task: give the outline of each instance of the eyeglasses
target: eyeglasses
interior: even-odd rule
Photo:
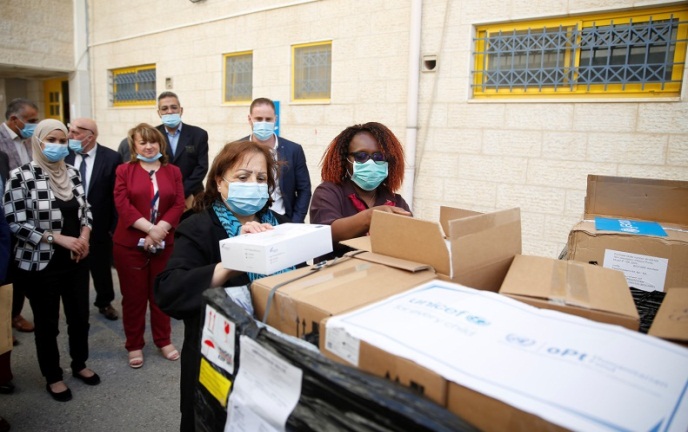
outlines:
[[[377,164],[381,164],[386,162],[386,157],[383,153],[379,152],[375,152],[371,154],[364,151],[357,152],[353,152],[348,154],[349,156],[353,156],[355,162],[360,163],[364,163],[371,159]]]

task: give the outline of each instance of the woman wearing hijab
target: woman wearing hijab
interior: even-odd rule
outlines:
[[[172,343],[170,317],[160,310],[153,296],[153,285],[155,278],[165,267],[173,249],[174,231],[185,208],[183,185],[180,168],[168,163],[166,148],[166,140],[160,131],[150,125],[143,123],[131,129],[128,134],[128,138],[131,160],[117,167],[114,194],[115,204],[118,214],[118,222],[113,237],[113,248],[114,263],[118,273],[122,295],[122,319],[126,338],[125,347],[128,352],[128,363],[131,368],[137,369],[143,366],[144,360],[143,355],[146,309],[150,307],[150,318],[153,341],[165,358],[171,361],[178,360],[180,355]]]
[[[78,170],[64,162],[68,149],[67,128],[58,120],[46,119],[38,124],[31,139],[34,161],[12,170],[4,196],[6,218],[17,242],[14,252],[15,277],[13,283],[23,286],[32,309],[35,322],[35,341],[40,370],[47,382],[46,391],[57,401],[66,402],[72,399],[71,390],[64,384],[57,339],[61,300],[67,323],[72,375],[88,385],[100,384],[100,377],[85,365],[88,355],[89,307],[89,284],[88,271],[83,260],[88,256],[92,217],[89,205],[86,200]]]

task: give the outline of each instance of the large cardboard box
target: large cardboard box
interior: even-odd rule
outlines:
[[[324,318],[373,302],[414,287],[435,278],[435,272],[426,265],[385,257],[375,257],[366,252],[329,261],[323,266],[314,266],[259,279],[251,283],[251,291],[256,319],[264,320],[267,307],[269,309],[265,323],[289,335],[313,340],[317,344],[320,323]]]
[[[6,285],[0,286],[0,354],[4,354],[6,352],[11,350],[13,345],[13,340],[11,318],[12,301],[13,293],[13,287],[11,283]]]
[[[268,275],[284,269],[304,262],[315,257],[326,254],[332,251],[331,227],[328,225],[286,223],[275,226],[274,229],[259,233],[245,234],[226,239],[220,241],[220,249],[223,266],[229,269]]]
[[[668,290],[653,321],[649,330],[648,334],[668,340],[684,346],[688,347],[688,287],[684,288],[672,288]]]
[[[363,340],[352,339],[348,335],[337,328],[327,327],[328,317],[321,322],[321,327],[328,331],[320,335],[319,346],[321,353],[334,361],[356,367],[364,371],[390,380],[410,388],[415,392],[426,397],[442,406],[447,406],[448,382],[441,375],[410,360],[395,355]]]
[[[583,220],[574,226],[569,235],[566,255],[567,259],[597,264],[623,271],[628,281],[629,286],[648,291],[663,291],[672,287],[688,286],[688,182],[589,175]],[[653,236],[611,231],[598,231],[595,227],[594,217],[657,222],[666,232],[666,237]]]
[[[442,206],[440,210],[440,222],[434,222],[382,212],[373,212],[369,236],[351,240],[342,243],[354,248],[368,250],[374,253],[426,264],[433,267],[441,279],[459,283],[473,288],[497,292],[515,255],[522,253],[520,209],[516,208],[488,213],[481,213],[469,210],[453,208]]]
[[[443,377],[448,383],[447,408],[483,431],[518,430],[659,430],[684,431],[688,428],[688,395],[684,390],[688,377],[688,349],[615,325],[610,325],[555,311],[536,308],[502,295],[435,280],[376,303],[326,319],[320,348],[349,361],[358,357],[358,365],[363,364],[368,344],[388,354],[377,361],[388,361],[394,357],[404,359]]]
[[[620,325],[633,330],[639,330],[639,316],[631,293],[623,273],[614,270],[579,262],[558,260],[542,257],[517,255],[514,260],[500,289],[500,293],[537,307],[565,312],[601,322]]]

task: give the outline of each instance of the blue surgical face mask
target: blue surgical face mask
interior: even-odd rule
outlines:
[[[20,130],[20,134],[23,138],[27,139],[32,137],[37,124],[33,123],[26,123],[22,121],[24,124],[23,128]]]
[[[170,128],[176,128],[181,122],[181,114],[177,113],[174,113],[170,114],[165,114],[161,116],[162,122],[164,125]]]
[[[57,162],[64,159],[69,153],[67,145],[58,144],[52,143],[47,143],[43,142],[44,146],[43,153],[50,162]]]
[[[255,214],[261,210],[265,205],[269,197],[267,184],[261,183],[228,182],[227,180],[222,179],[228,183],[228,195],[225,201],[232,212],[241,216],[247,216]]]
[[[162,155],[159,151],[155,156],[148,158],[150,157],[146,157],[139,154],[137,154],[137,159],[145,162],[152,163],[156,161],[162,157]]]
[[[353,162],[353,174],[351,178],[354,183],[362,189],[367,191],[371,191],[377,188],[388,176],[388,162],[381,163],[377,163],[370,159],[364,163]]]
[[[83,150],[82,142],[81,140],[69,139],[69,149],[70,149],[76,153],[81,153]]]
[[[265,141],[269,139],[274,133],[275,122],[253,122],[253,135],[257,137],[261,141]]]

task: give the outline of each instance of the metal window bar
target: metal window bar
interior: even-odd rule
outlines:
[[[322,46],[306,47],[297,49],[296,56],[297,64],[296,68],[297,78],[295,81],[295,97],[298,99],[325,99],[330,97],[331,79],[331,49],[328,44],[327,46]]]
[[[545,89],[564,92],[591,91],[592,87],[602,86],[603,91],[609,91],[609,85],[620,85],[623,92],[629,84],[639,85],[643,92],[648,84],[659,84],[662,91],[668,83],[681,83],[680,78],[672,80],[675,67],[682,71],[686,63],[674,61],[676,45],[687,41],[677,38],[679,27],[688,24],[671,15],[669,19],[656,20],[651,17],[647,20],[617,24],[613,22],[599,26],[595,23],[581,29],[575,26],[505,31],[487,34],[483,37],[473,38],[477,48],[479,41],[484,50],[474,50],[474,55],[483,59],[472,73],[480,80],[473,83],[473,88],[478,91],[512,92],[516,90],[541,92]]]
[[[156,97],[156,69],[141,69],[143,70],[121,73],[115,73],[114,80],[115,85],[114,98],[114,102],[147,102],[154,101]]]
[[[228,102],[250,100],[252,93],[252,55],[231,56],[226,58],[225,101]]]

